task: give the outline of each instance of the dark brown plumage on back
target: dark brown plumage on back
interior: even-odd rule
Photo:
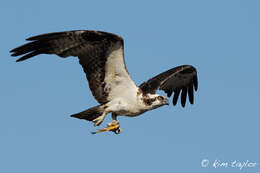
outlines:
[[[94,97],[102,104],[108,102],[108,92],[104,88],[106,87],[106,83],[104,82],[105,74],[106,62],[109,55],[112,51],[121,47],[123,48],[123,39],[115,34],[105,32],[97,31],[81,30],[76,31],[59,32],[44,34],[28,38],[27,40],[31,42],[11,50],[12,56],[17,56],[24,55],[16,61],[18,62],[25,60],[40,54],[55,54],[63,58],[71,56],[76,56],[79,58],[79,62],[82,66],[88,80],[90,88]]]
[[[173,102],[173,106],[177,104],[178,98],[181,91],[181,104],[184,108],[185,106],[187,94],[188,93],[190,103],[192,104],[194,103],[193,88],[197,91],[198,87],[197,73],[196,69],[192,66],[188,65],[182,65],[184,66],[179,66],[171,69],[160,74],[154,77],[143,83],[139,86],[145,95],[146,94],[148,93],[155,94],[157,89],[162,90],[166,93],[169,98],[172,94],[174,92]]]

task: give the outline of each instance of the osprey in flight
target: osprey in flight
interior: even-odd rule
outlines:
[[[77,118],[92,121],[96,127],[101,124],[108,113],[112,113],[113,122],[109,123],[107,127],[98,131],[113,131],[120,134],[121,129],[117,120],[118,115],[132,117],[137,116],[145,112],[165,105],[169,105],[169,101],[166,97],[156,94],[156,90],[163,90],[169,98],[174,93],[172,104],[176,105],[181,92],[181,105],[185,108],[186,98],[188,94],[189,103],[193,104],[194,100],[194,93],[198,88],[197,71],[192,65],[184,65],[173,68],[160,74],[137,86],[131,78],[126,68],[124,57],[124,45],[123,38],[117,35],[110,33],[98,31],[82,30],[77,31],[57,32],[44,34],[28,38],[29,43],[11,50],[12,56],[23,56],[16,61],[19,62],[28,59],[40,54],[55,54],[63,58],[71,56],[75,56],[79,58],[79,62],[83,68],[87,78],[91,92],[100,105],[91,108],[70,116]]]

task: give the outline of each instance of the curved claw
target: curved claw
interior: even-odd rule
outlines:
[[[122,129],[119,127],[116,129],[112,131],[116,134],[121,134],[122,133]]]

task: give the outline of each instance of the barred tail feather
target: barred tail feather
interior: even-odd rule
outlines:
[[[87,121],[92,121],[102,115],[104,111],[104,106],[100,105],[98,106],[96,106],[81,112],[76,114],[71,115],[71,117],[82,119],[89,120]]]

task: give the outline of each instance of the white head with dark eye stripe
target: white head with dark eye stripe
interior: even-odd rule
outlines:
[[[156,94],[147,94],[147,95],[142,98],[144,99],[142,99],[144,104],[150,109],[151,109],[157,108],[164,105],[169,105],[169,102],[167,98],[163,96]]]

